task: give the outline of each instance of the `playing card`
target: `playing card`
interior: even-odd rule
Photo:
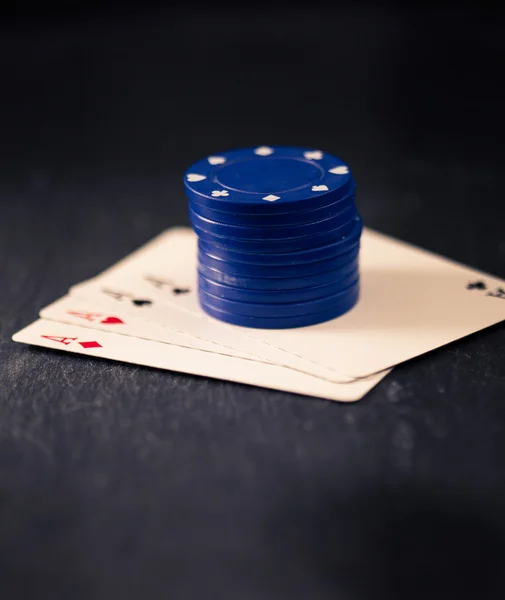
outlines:
[[[125,289],[134,284],[136,293],[148,294],[164,305],[181,308],[208,323],[219,324],[210,340],[222,344],[221,336],[231,335],[226,345],[239,349],[234,343],[247,337],[263,344],[258,351],[268,346],[283,350],[311,368],[318,365],[327,372],[332,371],[339,377],[355,378],[370,375],[499,322],[505,318],[505,282],[418,248],[367,229],[363,232],[360,259],[361,281],[361,298],[354,310],[333,321],[309,327],[283,330],[259,330],[223,324],[206,316],[199,307],[196,295],[196,238],[189,229],[175,229],[161,235],[155,241],[109,269],[93,282],[102,289],[112,285]],[[263,358],[262,354],[244,344],[246,351]],[[79,293],[79,286],[72,292]],[[289,365],[286,359],[281,364]]]
[[[346,384],[333,383],[296,371],[272,364],[264,363],[248,359],[222,355],[211,352],[146,340],[119,334],[95,330],[90,327],[106,327],[103,321],[112,315],[107,315],[100,319],[87,322],[90,328],[49,321],[41,319],[28,326],[13,336],[13,341],[54,349],[157,368],[231,381],[332,400],[349,401],[358,400],[377,384],[388,373],[382,373],[369,378]]]

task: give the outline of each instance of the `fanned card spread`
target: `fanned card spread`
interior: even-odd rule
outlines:
[[[39,319],[13,336],[14,341],[85,355],[104,358],[334,400],[353,401],[361,398],[384,378],[395,365],[500,322],[505,318],[505,282],[364,227],[359,258],[360,292],[357,304],[343,315],[319,324],[285,329],[262,329],[233,325],[214,318],[201,308],[198,296],[198,242],[194,232],[186,227],[169,230],[93,279],[74,286],[64,298],[41,310]]]

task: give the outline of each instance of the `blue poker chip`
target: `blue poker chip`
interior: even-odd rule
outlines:
[[[199,238],[198,245],[199,250],[218,259],[235,263],[241,263],[261,265],[298,265],[330,259],[354,249],[358,249],[362,230],[362,223],[359,218],[355,224],[354,228],[350,234],[335,242],[325,245],[298,251],[290,252],[264,253],[251,253],[242,251],[227,249],[204,241]]]
[[[289,238],[283,239],[250,240],[227,237],[217,235],[193,223],[193,227],[200,240],[222,248],[241,252],[262,253],[289,252],[304,250],[341,241],[353,231],[360,219],[357,215],[346,223],[335,229],[302,237]]]
[[[230,286],[247,290],[293,290],[334,283],[351,273],[358,270],[359,266],[359,259],[357,258],[340,268],[332,271],[330,271],[297,277],[270,278],[250,277],[231,275],[206,266],[205,264],[199,263],[198,268],[200,274],[212,281]]]
[[[212,302],[208,301],[200,295],[199,298],[202,309],[209,315],[224,322],[235,325],[244,327],[264,329],[282,329],[304,327],[318,324],[338,318],[353,308],[357,302],[359,297],[359,283],[353,288],[353,292],[348,293],[345,300],[333,305],[329,308],[323,311],[310,313],[303,315],[285,317],[249,317],[226,311],[221,309]]]
[[[239,302],[223,298],[210,294],[201,288],[199,288],[199,297],[206,304],[223,311],[246,317],[267,318],[293,317],[321,312],[342,306],[343,305],[348,306],[350,297],[354,299],[360,281],[355,280],[350,287],[335,294],[327,297],[309,301],[280,304],[272,304]]]
[[[216,282],[205,277],[200,272],[198,275],[198,285],[200,289],[214,296],[234,301],[257,304],[257,303],[272,304],[283,304],[304,302],[321,299],[338,293],[352,285],[359,276],[359,271],[356,269],[332,283],[304,288],[289,290],[255,290],[238,288]]]
[[[348,166],[340,159],[319,150],[288,147],[261,147],[229,151],[210,156],[192,165],[185,174],[184,179],[186,193],[191,201],[209,208],[225,212],[254,214],[295,212],[319,208],[347,196],[353,188],[354,183]]]
[[[234,213],[211,209],[206,206],[193,201],[190,202],[190,207],[194,212],[200,216],[213,221],[224,224],[245,226],[250,227],[276,227],[288,225],[297,225],[319,221],[329,218],[340,212],[346,208],[354,205],[355,197],[355,186],[353,185],[351,192],[343,198],[315,209],[286,213],[274,213],[268,212],[264,214]]]
[[[199,263],[211,268],[230,275],[252,277],[270,278],[297,277],[314,274],[327,271],[332,271],[338,269],[355,260],[358,257],[359,247],[355,247],[344,254],[340,254],[333,258],[315,262],[290,265],[262,265],[243,263],[237,263],[220,259],[213,256],[199,249],[198,256]]]
[[[189,212],[190,220],[193,225],[219,236],[248,240],[273,240],[302,237],[322,233],[333,230],[348,223],[355,217],[357,213],[353,202],[343,210],[323,220],[295,225],[286,225],[278,227],[249,227],[216,222],[196,214],[191,208]]]
[[[276,329],[308,326],[335,318],[351,309],[359,298],[359,252],[362,223],[355,205],[355,184],[347,165],[334,156],[312,149],[261,146],[209,156],[192,166],[185,174],[185,187],[189,202],[190,221],[198,237],[198,285],[200,304],[209,315],[228,323],[250,327]]]

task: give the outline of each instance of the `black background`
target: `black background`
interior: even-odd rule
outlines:
[[[505,278],[503,183],[503,75],[505,31],[502,15],[479,6],[378,4],[258,3],[237,6],[197,3],[75,3],[63,10],[54,3],[20,2],[4,6],[0,28],[0,362],[0,594],[1,598],[106,599],[168,598],[393,600],[397,598],[503,598],[505,591],[505,400],[504,329],[500,325],[400,366],[360,403],[348,405],[15,345],[10,335],[36,318],[38,309],[64,294],[70,285],[94,275],[167,227],[188,223],[180,173],[199,157],[234,147],[265,144],[289,144],[326,149],[350,163],[357,181],[360,210],[366,225]]]

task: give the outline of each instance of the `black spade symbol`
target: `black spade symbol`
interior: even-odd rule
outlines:
[[[476,289],[477,290],[485,290],[487,289],[485,283],[482,281],[478,281],[476,282],[472,282],[467,285],[467,289],[470,290]]]

